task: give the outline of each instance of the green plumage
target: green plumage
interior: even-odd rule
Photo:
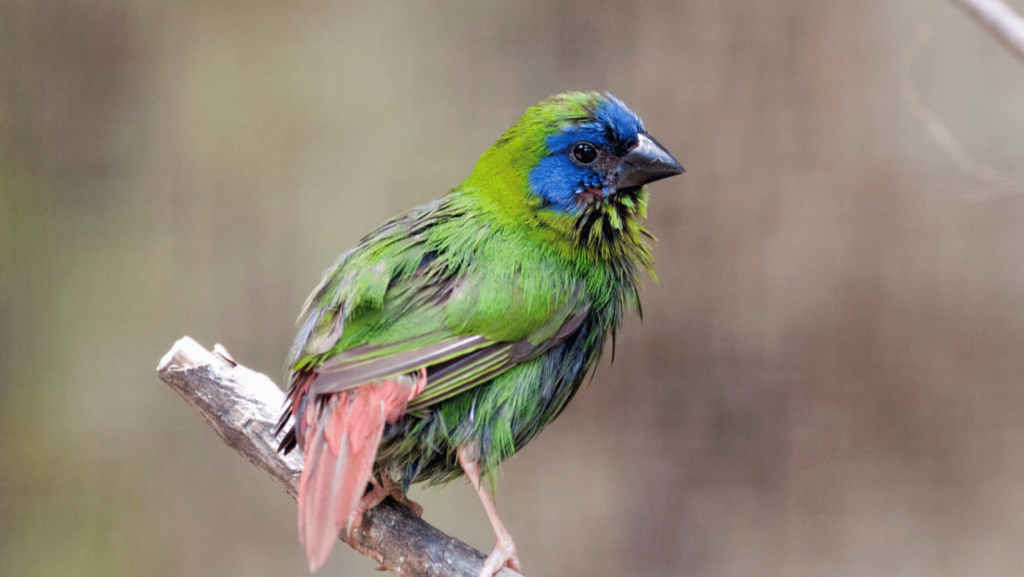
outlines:
[[[427,369],[427,387],[409,403],[405,416],[385,427],[374,470],[407,486],[414,482],[444,483],[462,474],[456,450],[472,446],[485,473],[492,471],[560,414],[599,360],[606,339],[616,331],[626,310],[639,310],[638,287],[640,276],[651,273],[652,261],[641,225],[649,196],[641,186],[615,187],[616,178],[625,179],[620,162],[646,133],[638,119],[616,99],[594,93],[571,93],[553,97],[531,108],[480,158],[471,176],[444,197],[391,220],[366,236],[327,272],[305,306],[303,324],[288,362],[293,372],[292,411],[301,415],[310,401],[372,382]],[[559,139],[577,134],[601,152],[591,166],[574,159],[560,169]],[[648,181],[682,171],[675,163],[671,172],[650,177]],[[308,390],[295,387],[313,380]],[[560,191],[563,180],[572,190]]]

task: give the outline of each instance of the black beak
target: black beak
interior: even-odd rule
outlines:
[[[641,134],[637,145],[621,159],[618,169],[617,189],[635,187],[685,172],[680,163],[653,138],[645,134]]]

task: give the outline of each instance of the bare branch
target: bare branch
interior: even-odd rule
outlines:
[[[1024,20],[1001,0],[949,0],[954,4],[958,6],[982,25],[985,29],[999,40],[1019,58],[1024,60]]]
[[[289,456],[282,456],[276,450],[277,443],[274,432],[277,417],[283,406],[284,395],[268,377],[236,363],[219,344],[212,353],[188,337],[184,337],[164,356],[157,368],[160,378],[180,394],[211,426],[226,443],[281,486],[294,498],[297,494],[299,474],[302,468],[302,458],[293,451]],[[405,507],[388,498],[379,506],[367,512],[351,546],[361,553],[377,561],[386,569],[403,577],[476,577],[484,562],[485,555],[466,544],[447,535],[418,517]],[[518,573],[503,567],[497,577],[521,577]]]

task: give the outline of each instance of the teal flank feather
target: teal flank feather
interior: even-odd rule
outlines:
[[[470,178],[442,198],[391,220],[366,236],[328,271],[305,305],[302,325],[288,361],[293,375],[288,408],[279,425],[282,429],[296,417],[282,444],[283,451],[301,445],[307,458],[300,495],[300,533],[313,569],[322,562],[341,528],[357,525],[363,510],[378,501],[382,490],[401,497],[413,482],[446,483],[466,473],[475,486],[561,413],[597,364],[608,336],[615,334],[626,310],[639,310],[639,276],[654,272],[642,225],[648,198],[643,184],[682,172],[682,168],[645,130],[640,119],[615,97],[593,93],[566,93],[532,106],[479,160]],[[506,563],[517,566],[514,544],[489,508],[499,542],[480,575],[489,575]],[[368,481],[377,489],[356,503]],[[355,495],[339,505],[338,492]]]

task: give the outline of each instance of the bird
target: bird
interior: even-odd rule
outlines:
[[[521,449],[560,414],[595,369],[609,338],[613,342],[625,313],[641,313],[639,295],[641,276],[654,274],[649,242],[654,237],[643,228],[649,196],[645,184],[685,172],[679,162],[646,131],[642,119],[611,93],[568,92],[548,98],[529,108],[478,160],[469,178],[443,196],[383,223],[327,269],[299,315],[299,329],[287,361],[290,384],[278,430],[282,453],[300,447],[305,458],[298,491],[299,534],[311,572],[322,565],[343,530],[351,539],[365,512],[390,495],[422,514],[422,509],[404,496],[412,484],[440,485],[466,476],[483,505],[495,533],[495,544],[479,575],[490,577],[504,566],[521,571],[516,545],[497,513],[491,494],[498,465]]]

